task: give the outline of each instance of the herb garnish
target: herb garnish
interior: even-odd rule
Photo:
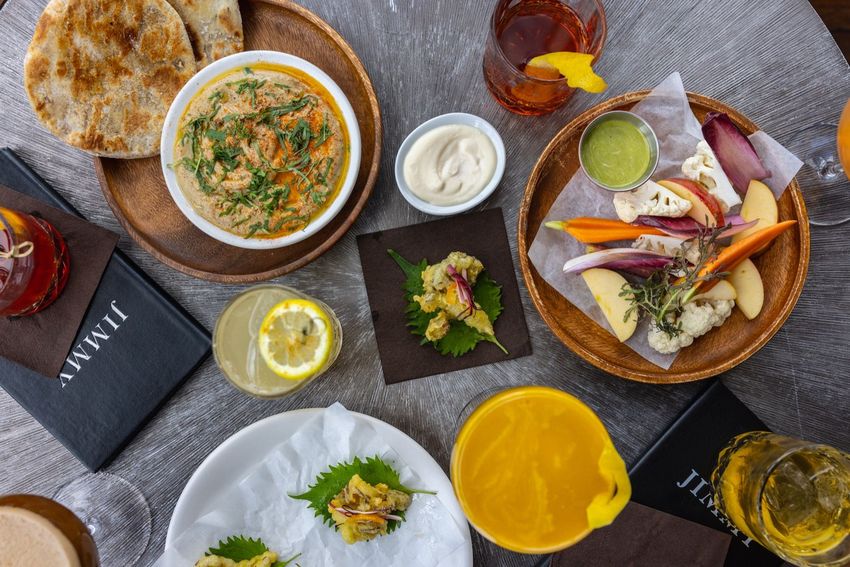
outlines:
[[[206,553],[207,556],[213,555],[219,557],[231,560],[235,562],[248,561],[271,550],[269,549],[261,539],[253,539],[240,535],[238,536],[231,536],[224,540],[218,542],[217,547],[211,547]],[[286,567],[301,555],[300,553],[291,558],[273,563],[270,567]]]
[[[252,108],[256,106],[256,97],[257,91],[266,84],[266,80],[250,79],[243,79],[238,81],[227,83],[227,85],[237,85],[236,93],[241,94],[248,93],[251,103]]]
[[[320,146],[332,136],[332,131],[328,123],[327,114],[325,114],[317,137],[316,138],[316,147]]]
[[[642,282],[626,284],[619,295],[629,300],[632,304],[625,314],[626,321],[637,311],[639,316],[645,314],[650,318],[653,325],[670,337],[678,336],[681,332],[678,316],[691,296],[690,292],[697,282],[721,279],[727,276],[727,272],[716,272],[700,275],[704,267],[716,257],[718,236],[732,225],[702,229],[698,236],[684,241],[681,246],[681,253],[676,255],[672,262],[662,269],[654,272]],[[698,251],[698,258],[695,264],[691,264],[685,257],[687,252],[695,243]]]

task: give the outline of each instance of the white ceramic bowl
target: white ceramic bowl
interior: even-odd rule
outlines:
[[[402,195],[408,203],[423,212],[434,215],[447,216],[467,211],[475,207],[491,196],[500,182],[504,172],[506,160],[505,149],[503,141],[497,130],[487,121],[475,115],[464,113],[448,113],[433,118],[421,124],[408,135],[401,145],[397,153],[395,163],[395,176],[397,185]],[[413,193],[404,179],[403,167],[404,161],[412,146],[421,136],[438,127],[447,125],[468,125],[481,131],[490,139],[496,152],[496,167],[493,175],[488,184],[478,194],[468,201],[459,204],[445,206],[432,204],[423,200]]]
[[[352,191],[358,174],[361,156],[361,142],[359,126],[352,106],[338,85],[322,70],[305,60],[289,54],[272,51],[248,51],[234,54],[218,60],[201,70],[186,83],[174,99],[165,120],[161,140],[161,162],[163,174],[170,194],[180,210],[193,224],[209,236],[232,246],[249,249],[272,249],[284,247],[301,241],[315,234],[330,222],[344,206]],[[169,165],[175,162],[174,151],[180,119],[193,96],[213,79],[224,73],[258,63],[269,63],[291,67],[309,75],[328,90],[340,110],[349,137],[350,157],[348,168],[338,194],[334,202],[302,230],[282,237],[270,239],[247,239],[222,229],[204,218],[195,211],[179,186],[176,175]]]

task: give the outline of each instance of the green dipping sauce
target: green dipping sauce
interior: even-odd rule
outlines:
[[[593,179],[603,185],[613,188],[627,187],[640,180],[650,166],[651,151],[649,143],[638,127],[624,120],[611,119],[598,122],[585,135],[580,149],[582,162],[586,173]]]

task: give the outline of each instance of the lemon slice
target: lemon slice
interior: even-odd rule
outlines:
[[[552,78],[543,74],[547,71],[557,71],[566,78],[569,87],[581,89],[593,93],[599,93],[607,89],[607,83],[592,70],[593,55],[589,54],[570,52],[554,52],[535,57],[530,60],[526,67],[525,72],[530,75],[545,78]]]
[[[313,301],[302,299],[288,299],[277,304],[267,313],[261,325],[258,338],[260,352],[267,365],[276,375],[289,380],[301,380],[319,371],[327,361],[330,354],[333,340],[333,333],[330,321],[322,308]]]

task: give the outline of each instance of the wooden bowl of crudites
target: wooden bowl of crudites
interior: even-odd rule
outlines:
[[[679,383],[700,380],[725,372],[750,357],[769,341],[789,316],[801,293],[808,270],[810,243],[809,223],[803,198],[797,180],[793,180],[778,202],[779,220],[797,220],[799,224],[781,235],[765,253],[753,259],[762,276],[765,288],[765,303],[760,315],[750,322],[737,308],[723,326],[708,333],[680,352],[669,370],[664,370],[641,357],[585,315],[542,278],[528,258],[528,250],[553,202],[579,167],[578,146],[580,135],[589,122],[602,113],[613,110],[627,110],[648,95],[649,90],[625,94],[606,101],[586,111],[563,128],[546,147],[533,169],[526,186],[519,217],[518,246],[522,272],[534,305],[554,334],[582,359],[607,372],[626,379],[650,383]],[[711,111],[725,112],[747,135],[759,130],[754,123],[731,107],[703,95],[687,93],[691,107],[700,122]]]

